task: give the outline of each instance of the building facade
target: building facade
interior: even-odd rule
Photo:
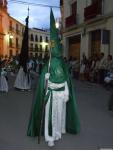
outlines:
[[[15,19],[13,17],[9,16],[9,25],[8,29],[7,42],[8,46],[7,44],[8,48],[8,50],[7,55],[10,56],[15,56],[19,54],[20,52],[22,43],[23,35],[24,30],[25,26]]]
[[[46,30],[36,28],[33,28],[29,29],[29,51],[30,55],[36,56],[34,57],[41,56],[43,58],[46,56],[44,55],[48,55],[49,51],[49,44],[50,36],[50,32]]]
[[[1,57],[4,53],[4,56],[7,52],[7,45],[5,44],[7,40],[7,38],[6,34],[8,33],[7,29],[8,23],[8,19],[7,6],[7,2],[2,0],[0,0],[0,53]]]
[[[21,23],[17,20],[9,15],[7,9],[7,1],[5,0],[0,0],[0,56],[5,56],[9,57],[18,55],[20,53],[21,49],[22,42],[24,30],[25,29],[25,25]],[[29,54],[35,56],[40,56],[40,54],[43,58],[47,53],[48,55],[49,48],[48,41],[49,43],[49,38],[50,34],[49,31],[44,30],[40,29],[32,28],[33,29],[29,29]]]
[[[106,57],[109,54],[113,55],[113,41],[112,43],[113,35],[113,0],[66,0],[67,1],[63,0],[60,1],[61,9],[63,32],[63,42],[65,53],[64,55],[68,57],[72,56],[75,57],[80,60],[82,57],[83,52],[88,57],[90,57],[96,54],[98,55],[102,52],[104,52]]]
[[[6,56],[8,57],[18,55],[20,51],[21,47],[22,40],[23,36],[24,25],[22,24],[18,21],[9,15],[7,9],[7,1],[1,0],[0,1],[0,9],[1,7],[0,12],[0,56]]]

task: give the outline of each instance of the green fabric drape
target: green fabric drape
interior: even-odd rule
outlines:
[[[49,61],[44,67],[40,76],[37,89],[35,101],[33,109],[29,123],[28,128],[27,135],[30,136],[39,136],[40,134],[40,122],[42,115],[43,108],[42,108],[46,102],[47,98],[47,97],[45,94],[45,74],[49,71],[50,75],[49,80],[54,83],[64,83],[66,80],[69,88],[69,100],[66,104],[66,130],[67,132],[75,134],[79,132],[80,130],[80,124],[77,109],[76,99],[75,96],[75,92],[73,89],[72,81],[71,80],[68,70],[67,66],[64,62],[63,58],[62,57],[62,48],[58,35],[57,30],[55,26],[55,21],[53,13],[51,8],[50,17],[50,41],[52,44],[51,48],[50,55],[51,56]],[[44,122],[43,120],[43,124],[42,135],[44,132]],[[48,65],[49,66],[49,70],[48,67]],[[50,64],[50,67],[49,65]],[[43,117],[44,119],[44,116]]]
[[[69,74],[67,66],[64,62],[64,61],[61,56],[58,58],[55,57],[51,58],[50,76],[50,81],[56,83],[62,83],[66,81],[67,81],[69,89],[69,101],[67,102],[66,109],[66,131],[69,133],[75,134],[79,132],[80,130],[80,123],[78,115],[76,100],[75,96],[75,92],[73,88],[72,82]],[[45,86],[44,88],[45,82],[45,74],[47,73],[48,69],[48,62],[44,67],[40,76],[37,89],[35,101],[33,109],[29,123],[27,133],[28,136],[33,136],[31,137],[38,136],[39,136],[40,131],[39,130],[40,126],[40,122],[42,109],[43,102],[45,99]],[[44,129],[43,127],[42,134],[44,133]]]

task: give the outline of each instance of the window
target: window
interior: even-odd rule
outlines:
[[[100,31],[102,32],[102,43],[105,44],[109,44],[110,42],[110,31],[108,30],[104,30]]]
[[[34,41],[34,38],[32,33],[31,36],[31,41]]]
[[[45,46],[45,51],[48,51],[48,45]]]
[[[31,43],[30,46],[30,50],[33,51],[33,43]]]
[[[9,38],[9,46],[12,47],[13,45],[12,40],[13,39]]]
[[[38,53],[35,53],[35,57],[37,58],[38,57]]]
[[[42,42],[42,36],[40,36],[40,42]]]
[[[18,24],[16,24],[16,31],[18,34]]]
[[[92,31],[92,41],[100,41],[101,39],[101,31],[99,30],[94,30],[96,31]]]
[[[38,39],[38,36],[36,34],[35,36],[35,40],[37,43]]]
[[[12,57],[13,56],[13,52],[10,48],[9,52],[9,56]]]
[[[40,51],[42,51],[42,45],[40,45]]]
[[[18,48],[18,38],[16,38],[16,48]]]
[[[48,37],[46,37],[46,42],[48,42]]]
[[[13,30],[12,24],[12,21],[10,19],[9,26],[9,30],[13,31],[11,30]]]
[[[35,51],[38,51],[38,46],[39,45],[35,44]]]

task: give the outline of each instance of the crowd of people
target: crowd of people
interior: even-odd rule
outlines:
[[[72,77],[78,80],[84,81],[88,81],[101,84],[108,85],[112,86],[113,82],[113,62],[112,55],[108,55],[107,58],[105,58],[104,53],[100,53],[100,56],[94,55],[92,57],[88,58],[83,53],[82,57],[81,61],[80,61],[73,57],[71,57],[68,59],[65,57],[64,56],[64,60],[68,66],[70,73]],[[19,69],[19,57],[18,56],[14,57],[9,57],[11,58],[3,57],[0,58],[0,91],[3,91],[8,92],[8,74],[10,73],[11,76],[16,75]],[[27,63],[27,67],[29,74],[34,72],[40,75],[43,65],[47,62],[48,58],[46,55],[44,58],[40,57],[36,57],[30,56],[28,61]],[[16,89],[16,82],[15,80],[14,86]],[[30,75],[29,78],[30,80]],[[30,81],[29,83],[31,84]],[[29,88],[30,90],[30,87]]]
[[[23,68],[19,65],[19,56],[15,56],[14,58],[14,56],[9,58],[7,57],[0,57],[0,91],[3,92],[8,92],[8,77],[9,75],[14,76],[16,76],[16,79],[14,83],[14,88],[22,90],[27,90],[25,89],[30,90],[31,88],[31,81],[32,75],[33,73],[37,73],[39,75],[41,72],[43,66],[47,60],[48,59],[47,56],[43,59],[40,57],[34,58],[36,57],[30,56],[28,61],[27,64],[27,76],[23,71],[23,76],[22,73]]]
[[[113,71],[113,62],[112,55],[109,54],[106,59],[106,57],[105,57],[104,53],[100,53],[99,57],[98,55],[93,55],[92,57],[88,58],[83,53],[81,61],[77,60],[75,59],[77,58],[74,58],[70,57],[69,61],[70,71],[73,77],[80,80],[85,81],[85,80],[87,81],[103,84],[105,83],[106,84],[112,83],[113,79],[112,75],[109,73],[112,73]]]
[[[36,73],[37,75],[39,75],[40,81],[39,81],[39,90],[37,91],[37,98],[32,116],[34,118],[34,120],[31,119],[29,123],[27,134],[28,136],[37,136],[39,134],[37,130],[37,128],[35,129],[35,126],[36,124],[38,125],[36,121],[37,119],[35,117],[40,117],[40,116],[38,116],[40,113],[36,114],[37,111],[37,107],[40,110],[40,108],[39,101],[37,101],[37,100],[39,100],[42,94],[43,95],[43,93],[40,92],[44,92],[42,90],[40,90],[42,88],[42,80],[44,84],[45,84],[43,80],[45,80],[45,78],[51,79],[48,83],[49,90],[46,92],[51,93],[51,91],[50,88],[52,88],[54,95],[55,96],[56,93],[56,97],[54,97],[55,98],[54,101],[58,101],[60,99],[58,97],[58,92],[60,93],[60,91],[61,87],[59,88],[60,85],[61,85],[67,89],[66,93],[68,93],[67,95],[65,94],[65,89],[63,95],[68,97],[68,98],[65,97],[64,99],[62,95],[62,91],[60,97],[62,97],[62,102],[64,106],[64,100],[66,100],[65,105],[66,103],[69,99],[69,90],[71,91],[71,89],[68,89],[68,86],[71,87],[68,85],[67,87],[67,82],[68,84],[71,84],[70,81],[68,79],[66,74],[68,74],[68,72],[66,70],[69,70],[70,76],[72,77],[79,80],[85,81],[84,80],[91,81],[91,82],[101,83],[101,84],[107,81],[106,80],[109,80],[107,78],[110,71],[112,70],[113,67],[113,60],[111,55],[108,55],[108,57],[107,58],[104,57],[104,53],[102,53],[100,54],[100,57],[97,56],[97,55],[95,55],[92,58],[88,59],[86,58],[85,54],[83,54],[81,62],[80,62],[74,58],[70,57],[70,59],[68,60],[64,57],[63,60],[65,63],[67,65],[65,67],[63,66],[65,72],[58,78],[59,75],[57,73],[55,78],[55,73],[57,72],[57,70],[55,71],[55,68],[60,70],[62,65],[62,61],[60,60],[60,58],[52,58],[53,60],[51,60],[51,67],[53,67],[54,68],[54,76],[50,76],[50,74],[53,74],[53,70],[51,70],[52,72],[50,72],[48,77],[47,68],[45,72],[45,69],[42,69],[43,68],[46,68],[42,66],[48,66],[48,63],[47,62],[49,60],[46,56],[43,60],[41,57],[34,58],[34,57],[29,57],[29,61],[27,62],[27,75],[24,73],[23,68],[21,66],[19,66],[19,58],[18,57],[12,57],[10,59],[7,59],[7,58],[0,58],[0,91],[2,91],[2,92],[8,92],[8,75],[15,76],[16,77],[15,82],[13,84],[14,88],[18,89],[23,91],[26,90],[29,91],[31,89],[31,83],[32,82],[30,78],[31,78],[33,72],[33,74]],[[62,128],[62,131],[60,131],[61,126],[62,127],[62,124],[65,124],[63,127],[66,126],[67,123],[60,120],[54,120],[60,123],[60,127],[58,123],[58,135],[55,133],[56,131],[53,132],[52,136],[49,136],[49,130],[46,130],[46,127],[48,129],[48,127],[47,126],[49,126],[47,118],[45,118],[45,123],[47,124],[45,125],[45,140],[48,141],[48,146],[54,146],[54,140],[60,139],[61,138],[61,133],[65,133],[65,128]],[[72,124],[75,124],[74,127],[72,127],[74,130],[72,131],[69,130],[66,130],[71,133],[76,133],[79,132],[79,121],[77,120],[77,124],[75,123],[76,122],[76,120],[74,120],[74,122],[69,124],[69,128],[71,127]],[[62,84],[58,83],[58,85],[55,83],[56,82],[56,78],[57,80],[60,79],[61,80],[63,76],[63,81],[64,81],[64,76],[66,78],[67,81],[64,82],[64,84],[61,83]],[[112,98],[113,98],[113,95],[111,96],[110,102],[109,102],[109,110],[112,110],[113,104]],[[48,108],[48,105],[50,105],[50,101],[48,101],[49,104],[47,105],[46,112],[48,114],[48,112],[50,108]],[[73,117],[75,117],[74,119],[77,119],[78,116],[77,115],[75,111],[75,110],[73,110],[75,114],[74,115]],[[70,111],[70,106],[67,105],[67,110],[69,106],[69,111]],[[54,64],[56,66],[56,64],[59,65],[56,67],[54,68]],[[43,71],[40,77],[41,71]],[[57,85],[57,90],[56,90],[56,85]],[[55,92],[53,88],[55,88]],[[59,111],[59,115],[61,115]],[[20,74],[23,74],[23,75],[20,75]],[[23,78],[23,79],[20,79],[20,78]],[[54,81],[54,84],[52,83]],[[35,112],[35,109],[36,109],[36,112]],[[53,111],[56,112],[56,110]],[[60,65],[59,62],[61,63]],[[75,126],[76,128],[74,129]],[[73,101],[72,99],[71,101]],[[64,109],[63,107],[62,109]],[[55,118],[57,118],[57,116]],[[61,101],[61,98],[60,98]],[[56,115],[56,114],[53,114]],[[56,128],[57,128],[57,125]],[[57,62],[58,61],[58,63]],[[108,81],[107,82],[108,83]]]
[[[8,92],[8,75],[15,76],[15,81],[12,86],[16,89],[23,91],[29,91],[31,90],[32,74],[38,75],[39,77],[38,90],[36,95],[36,100],[28,127],[27,135],[30,136],[40,136],[40,132],[38,131],[37,126],[40,130],[40,123],[39,121],[38,123],[36,118],[40,118],[41,120],[40,111],[41,107],[40,103],[43,99],[42,95],[43,95],[45,90],[44,87],[46,83],[45,84],[46,77],[48,81],[48,86],[47,93],[45,97],[45,98],[48,97],[47,104],[45,108],[46,114],[49,114],[51,102],[51,98],[52,98],[55,103],[51,104],[55,106],[53,114],[54,113],[56,119],[54,123],[55,127],[54,125],[52,129],[53,131],[51,136],[49,129],[50,124],[49,124],[47,116],[45,116],[45,127],[44,131],[45,141],[49,142],[48,143],[48,146],[54,146],[54,141],[55,141],[61,138],[61,134],[66,132],[66,130],[70,133],[78,133],[80,129],[79,118],[78,120],[78,115],[75,108],[73,108],[73,113],[69,115],[73,116],[73,122],[68,123],[57,116],[55,112],[57,112],[56,108],[56,102],[58,102],[59,108],[61,104],[62,106],[61,111],[58,111],[58,115],[63,117],[63,115],[65,119],[65,116],[61,113],[64,112],[67,117],[66,120],[67,120],[69,113],[67,114],[66,115],[64,106],[66,107],[69,112],[72,107],[74,100],[75,102],[74,95],[72,99],[73,94],[72,89],[68,88],[71,87],[71,79],[68,77],[72,76],[71,77],[82,81],[86,80],[87,81],[94,82],[102,84],[105,83],[109,83],[109,81],[108,76],[113,67],[113,63],[112,56],[108,55],[106,59],[103,52],[102,54],[101,52],[100,56],[95,55],[89,59],[88,60],[84,53],[81,60],[81,62],[75,58],[70,57],[68,61],[64,56],[64,58],[58,57],[52,57],[51,60],[51,69],[48,75],[48,57],[46,57],[42,59],[42,57],[29,57],[27,64],[27,72],[25,72],[23,67],[19,65],[19,57],[4,58],[0,58],[0,91],[4,92]],[[111,100],[110,99],[109,106],[109,110],[112,110],[113,104],[112,106],[113,101]],[[71,93],[71,97],[70,99],[69,93]],[[61,96],[62,97],[62,105],[61,103]],[[68,74],[68,69],[70,74],[69,76]],[[59,71],[63,73],[59,74]],[[53,99],[51,95],[54,95]],[[74,130],[70,130],[71,127]],[[64,88],[63,90],[62,92],[62,88]],[[67,126],[66,128],[65,130],[65,126]],[[111,98],[112,99],[113,95]],[[59,122],[58,124],[56,123]]]

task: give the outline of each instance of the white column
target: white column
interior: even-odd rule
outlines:
[[[104,44],[102,43],[103,35],[103,30],[101,30],[101,52],[103,52],[106,58],[107,56],[110,52],[110,49],[108,48],[110,48],[109,45],[110,44]]]
[[[83,52],[84,54],[85,52],[86,57],[89,57],[89,37],[87,32],[85,35],[82,35],[81,33],[81,40],[80,53],[80,60],[81,60]]]
[[[63,56],[68,58],[69,45],[69,43],[68,38],[65,38],[64,36],[63,41]]]

